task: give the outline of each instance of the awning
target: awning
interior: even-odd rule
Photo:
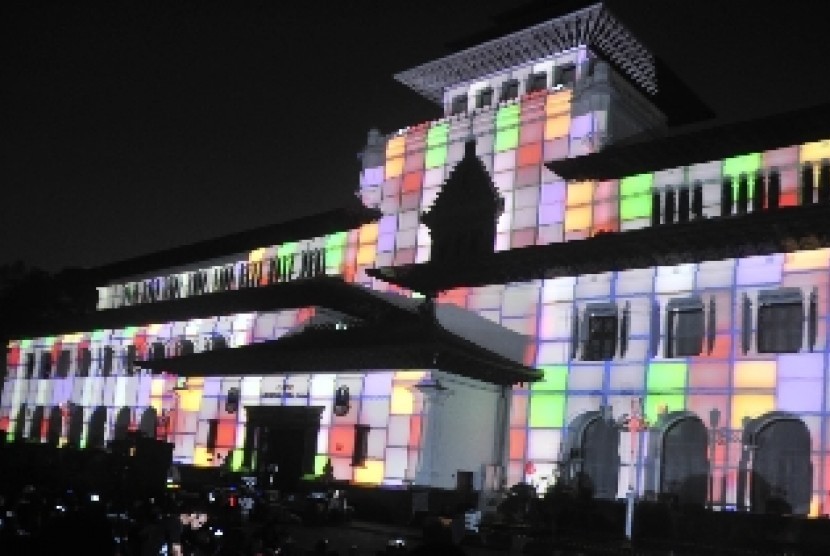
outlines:
[[[541,372],[523,363],[530,344],[528,338],[458,307],[437,305],[434,311],[425,311],[422,305],[402,296],[369,292],[389,310],[377,319],[351,320],[346,326],[329,318],[317,319],[275,340],[243,346],[136,363],[140,367],[157,372],[168,372],[183,376],[227,376],[359,371],[418,368],[437,369],[490,383],[505,385],[539,380]]]

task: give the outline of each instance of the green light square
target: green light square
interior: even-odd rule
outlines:
[[[496,129],[499,130],[514,127],[518,127],[519,124],[520,108],[518,104],[514,104],[499,108],[496,115]]]
[[[428,130],[426,144],[428,150],[438,146],[444,146],[447,144],[449,131],[449,125],[445,123],[439,124],[432,127]]]
[[[325,261],[327,269],[333,269],[338,270],[341,268],[344,255],[345,248],[341,246],[342,247],[337,247],[327,248],[325,253],[326,259]]]
[[[633,219],[651,217],[651,196],[643,194],[634,196],[624,197],[620,199],[620,218],[624,221]]]
[[[531,384],[531,390],[535,392],[550,391],[562,391],[566,390],[567,377],[568,369],[567,365],[542,366],[540,369],[543,373],[543,380]]]
[[[540,393],[538,394],[531,394],[529,402],[529,426],[533,428],[558,428],[562,427],[564,423],[565,403],[565,394],[554,394]]]
[[[229,453],[231,457],[230,464],[232,471],[238,471],[242,468],[243,458],[243,449],[236,449]]]
[[[425,167],[429,169],[439,167],[446,163],[448,149],[446,145],[441,145],[433,148],[429,148],[426,152],[425,161]]]
[[[32,341],[31,339],[24,339],[20,341],[20,346],[18,346],[22,349],[26,349],[30,347],[31,347]]]
[[[338,247],[342,247],[346,245],[348,236],[347,232],[336,232],[327,236],[325,245],[327,249]]]
[[[653,182],[653,175],[650,173],[646,173],[633,176],[626,177],[621,180],[619,186],[620,192],[620,196],[623,197],[648,194],[650,195]]]
[[[659,362],[649,364],[647,378],[647,388],[648,392],[664,392],[684,389],[687,381],[687,364],[682,362]]]
[[[644,404],[644,410],[646,419],[651,423],[656,423],[661,407],[666,407],[668,412],[677,411],[685,409],[685,398],[684,394],[650,394],[646,396]]]
[[[287,243],[280,245],[277,250],[277,256],[281,257],[289,255],[293,255],[297,250],[298,244],[297,242],[287,242]]]
[[[316,454],[314,462],[314,475],[324,475],[324,468],[329,457],[325,454]]]
[[[497,152],[502,152],[507,150],[516,148],[518,146],[519,138],[519,127],[515,126],[516,127],[496,130],[494,149]]]

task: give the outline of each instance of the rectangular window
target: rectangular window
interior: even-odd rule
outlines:
[[[452,99],[451,110],[452,115],[464,114],[467,110],[468,99],[466,94],[456,96]]]
[[[101,372],[101,376],[105,377],[109,377],[112,372],[113,360],[113,347],[107,346],[103,348],[100,365]]]
[[[585,310],[584,325],[584,343],[582,361],[600,361],[612,359],[616,353],[619,321],[616,306],[612,304],[588,304]]]
[[[59,378],[65,378],[68,376],[71,364],[71,355],[70,350],[61,350],[58,359],[56,369],[56,376]]]
[[[478,92],[476,99],[476,108],[478,109],[490,106],[493,101],[493,89],[489,87]]]
[[[26,361],[25,378],[29,379],[33,378],[34,374],[35,364],[35,357],[34,353],[26,353]]]
[[[504,101],[513,99],[518,97],[519,91],[519,81],[515,79],[512,79],[507,81],[502,85],[500,97],[500,101]]]
[[[77,376],[82,377],[88,377],[90,371],[92,359],[90,348],[84,347],[79,349],[78,358],[78,363]]]
[[[667,309],[667,333],[665,355],[668,358],[700,355],[702,351],[705,328],[704,324],[705,320],[703,302],[697,297],[680,299],[673,299],[669,301]]]
[[[52,358],[50,352],[43,352],[40,357],[39,378],[47,379],[51,377],[52,365]]]
[[[567,64],[556,69],[555,76],[556,74],[554,86],[571,87],[574,85],[576,77],[576,66],[573,64]]]
[[[804,310],[801,290],[797,288],[780,288],[776,290],[767,290],[759,292],[758,303],[757,336],[758,353],[794,353],[800,351],[803,341]]]
[[[544,72],[532,73],[528,78],[527,87],[527,92],[531,92],[543,90],[547,88],[547,74]]]
[[[364,466],[368,453],[368,439],[370,428],[368,425],[355,424],[354,433],[354,448],[351,466],[360,467]]]

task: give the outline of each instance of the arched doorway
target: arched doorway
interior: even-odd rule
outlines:
[[[29,430],[28,439],[40,442],[41,440],[42,426],[44,414],[44,410],[43,406],[36,406],[33,411]]]
[[[743,432],[743,452],[739,466],[738,504],[754,512],[802,515],[809,514],[812,485],[811,439],[807,425],[796,416],[785,412],[770,412],[747,422]]]
[[[90,417],[87,438],[87,448],[103,449],[105,446],[105,437],[107,414],[105,407],[99,405],[92,413]]]
[[[708,431],[702,420],[693,413],[686,411],[676,411],[661,416],[654,428],[650,431],[648,456],[646,460],[646,490],[653,491],[656,495],[669,496],[673,500],[682,505],[704,506],[706,502],[709,465],[707,454],[708,450]]]
[[[563,445],[564,475],[563,479],[571,483],[581,495],[599,499],[613,500],[617,497],[620,463],[619,451],[620,431],[610,418],[610,414],[602,411],[589,411],[574,418],[568,428],[568,437]]]
[[[156,439],[157,421],[157,414],[155,408],[151,407],[147,407],[142,413],[138,428],[140,433],[149,438]]]
[[[126,438],[128,433],[131,420],[130,408],[126,407],[122,407],[117,413],[113,433],[113,440],[122,440]]]
[[[21,404],[17,414],[14,430],[14,435],[15,441],[20,441],[24,439],[27,408],[27,405],[25,404]]]
[[[47,443],[52,446],[57,447],[59,444],[62,431],[63,415],[61,408],[58,406],[53,406],[50,411],[47,433]]]
[[[67,445],[73,448],[80,448],[81,444],[82,430],[83,432],[84,411],[83,407],[73,404],[70,407],[70,413],[67,436]]]

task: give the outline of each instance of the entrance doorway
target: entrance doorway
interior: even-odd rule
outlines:
[[[291,406],[246,406],[247,422],[243,464],[258,476],[262,487],[288,491],[295,490],[303,474],[313,473],[317,439],[323,407]]]

